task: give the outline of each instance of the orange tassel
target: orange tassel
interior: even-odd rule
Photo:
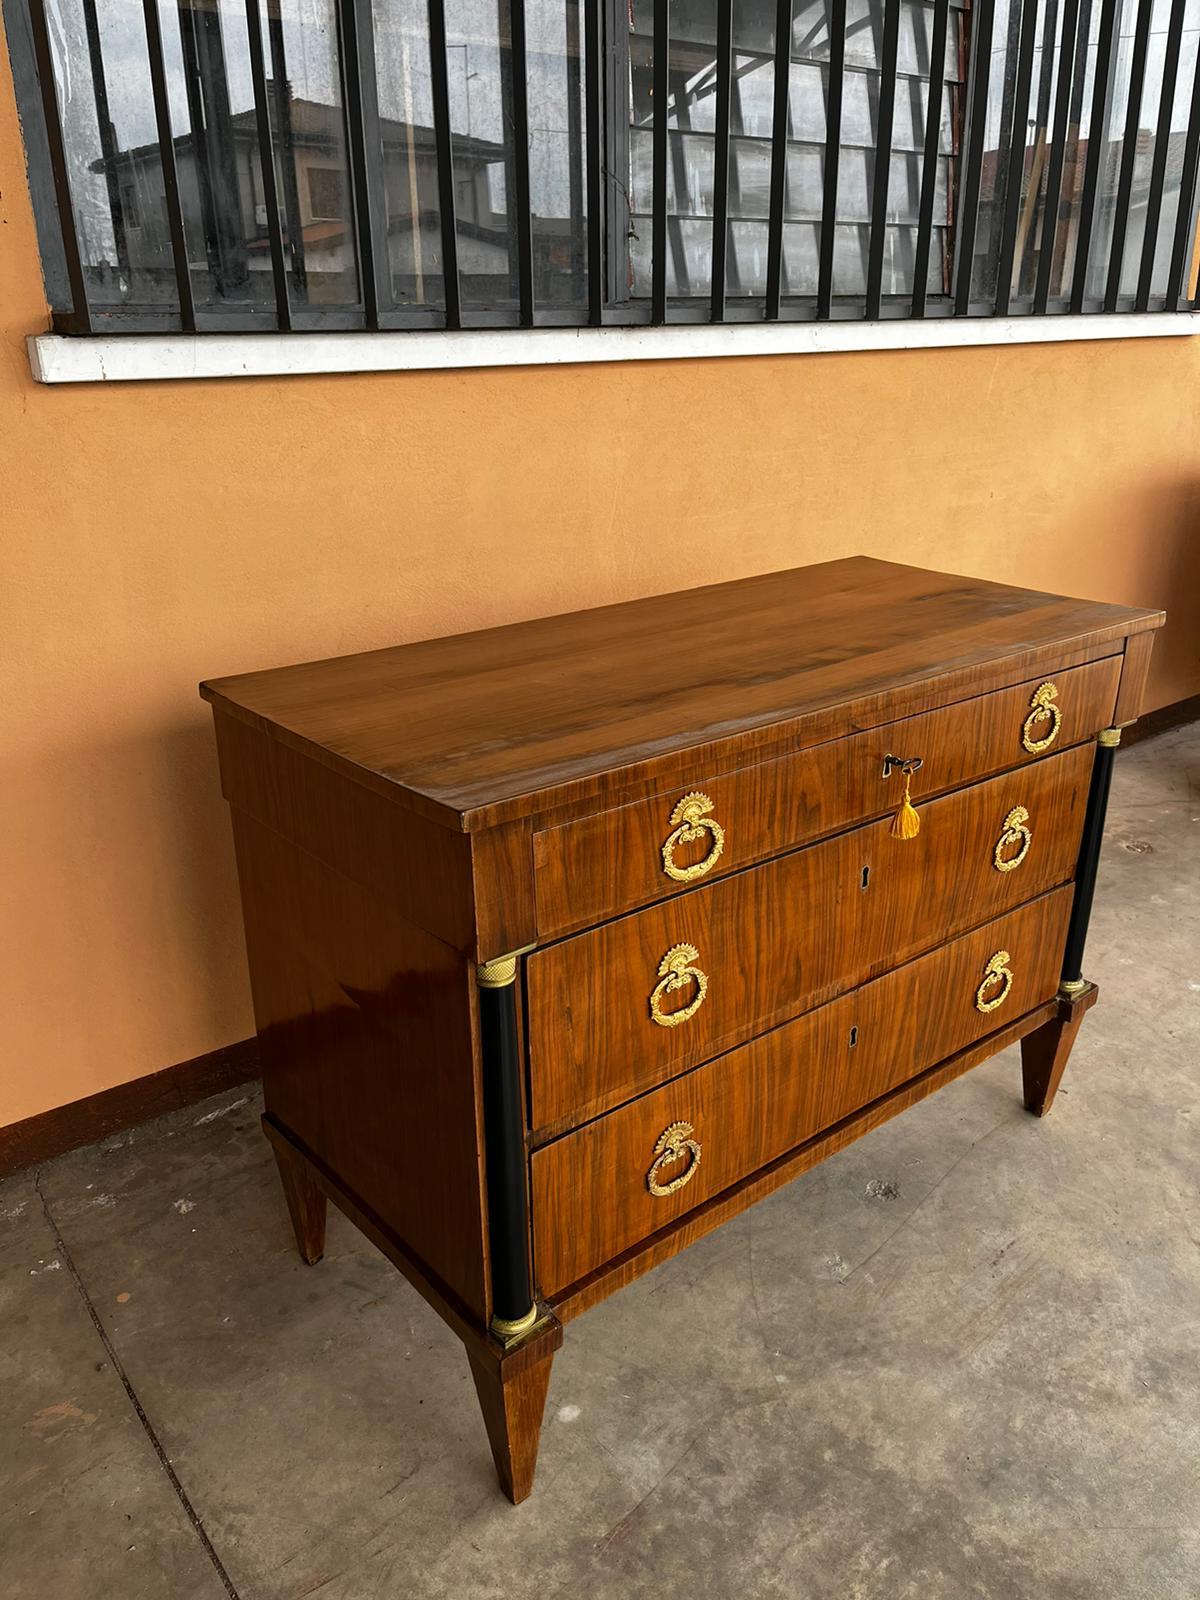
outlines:
[[[919,815],[912,803],[910,794],[911,784],[911,773],[905,770],[905,793],[900,807],[893,820],[890,832],[895,837],[902,839],[911,839],[919,833],[921,824]]]

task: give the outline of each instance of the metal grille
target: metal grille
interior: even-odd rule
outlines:
[[[389,329],[1177,311],[1192,308],[1200,134],[1200,0],[309,0],[55,0],[8,0],[29,10],[9,33],[24,117],[42,115],[29,153],[39,220],[56,325],[63,332]]]

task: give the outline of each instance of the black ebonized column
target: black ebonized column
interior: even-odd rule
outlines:
[[[525,1332],[536,1320],[529,1265],[525,1152],[515,991],[516,956],[506,956],[478,967],[480,1019],[484,1089],[485,1143],[493,1308],[492,1329],[503,1338],[511,1338]]]
[[[1102,730],[1098,737],[1075,880],[1075,892],[1065,949],[1060,989],[1067,994],[1077,994],[1083,989],[1082,964],[1093,900],[1112,777],[1113,765],[1121,731],[1118,727]]]

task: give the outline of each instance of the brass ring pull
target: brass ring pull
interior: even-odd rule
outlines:
[[[1000,950],[993,954],[986,964],[984,976],[975,993],[975,1005],[980,1012],[987,1013],[996,1009],[1007,999],[1015,977],[1008,965],[1011,958],[1007,950]],[[985,999],[985,993],[989,987],[997,982],[1003,985],[998,993],[991,999]]]
[[[1016,806],[1006,816],[1003,829],[994,847],[993,862],[996,869],[1002,873],[1014,870],[1027,856],[1032,840],[1031,831],[1027,825],[1030,813],[1024,806]],[[1015,846],[1020,846],[1015,856],[1006,854]]]
[[[1037,753],[1049,748],[1055,741],[1061,728],[1062,718],[1061,708],[1056,704],[1058,692],[1055,683],[1048,681],[1041,684],[1033,693],[1030,703],[1031,708],[1022,727],[1022,744],[1028,752]],[[1034,724],[1047,717],[1051,719],[1049,731],[1040,739],[1033,737]]]
[[[685,882],[694,880],[706,874],[718,860],[724,848],[725,834],[723,827],[711,817],[713,802],[702,792],[693,792],[684,796],[676,805],[670,815],[669,822],[674,830],[662,845],[662,858],[665,874],[676,881]],[[706,832],[711,836],[711,846],[704,859],[685,867],[676,866],[673,853],[677,847],[701,839]]]
[[[670,1125],[660,1136],[654,1147],[655,1158],[646,1176],[647,1187],[653,1196],[665,1197],[685,1186],[695,1175],[701,1160],[701,1145],[690,1136],[695,1132],[693,1126],[684,1120]],[[686,1151],[690,1156],[689,1164],[681,1173],[665,1184],[657,1182],[657,1175],[663,1167],[680,1159]]]
[[[666,952],[658,967],[659,982],[651,993],[649,1002],[652,1020],[662,1027],[678,1026],[692,1017],[704,1002],[708,988],[708,976],[693,964],[698,958],[698,950],[692,945],[684,943],[675,946]],[[686,987],[691,980],[696,984],[696,993],[688,1004],[678,1010],[666,1012],[661,1009],[661,1001],[667,995]]]

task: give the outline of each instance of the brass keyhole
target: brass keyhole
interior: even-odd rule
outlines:
[[[858,1027],[855,1025],[850,1028],[849,1043],[850,1048],[854,1048],[857,1044],[858,1040]]]
[[[870,869],[869,865],[864,865],[861,871],[860,889],[864,891],[869,887]]]

